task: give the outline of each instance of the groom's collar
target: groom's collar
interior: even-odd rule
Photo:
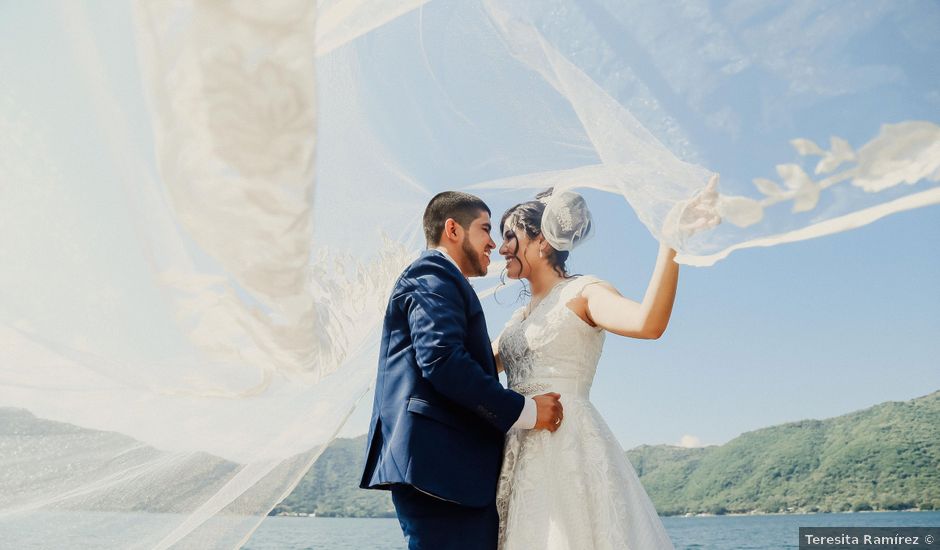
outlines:
[[[460,273],[469,281],[469,278],[463,275],[462,271],[457,263],[447,251],[446,248],[440,246],[430,249],[441,253],[444,257],[446,259],[455,266]]]

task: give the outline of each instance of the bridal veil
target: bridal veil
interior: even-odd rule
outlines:
[[[680,263],[709,266],[735,250],[818,237],[940,201],[940,76],[940,5],[934,2],[812,2],[660,0],[271,0],[140,0],[134,3],[51,1],[0,3],[0,531],[6,543],[127,548],[232,548],[242,544],[328,445],[374,379],[379,325],[387,292],[400,269],[423,247],[419,218],[428,199],[441,189],[462,189],[509,203],[544,189],[595,188],[627,202],[654,238],[678,247]],[[720,172],[718,210],[724,223],[708,231],[687,234],[666,221]]]

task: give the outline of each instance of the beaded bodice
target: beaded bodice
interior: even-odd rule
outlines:
[[[587,396],[601,353],[606,331],[588,325],[568,307],[568,303],[579,296],[584,287],[600,280],[589,276],[581,276],[561,281],[538,303],[531,303],[517,310],[509,320],[500,336],[498,348],[510,388],[526,396],[554,390],[572,392]]]

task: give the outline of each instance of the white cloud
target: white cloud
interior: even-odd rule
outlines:
[[[684,434],[680,439],[678,446],[686,448],[691,448],[700,447],[704,446],[701,441],[699,437],[692,435],[688,434]]]

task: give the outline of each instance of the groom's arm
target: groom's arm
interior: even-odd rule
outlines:
[[[505,433],[519,421],[531,423],[529,427],[536,425],[533,416],[535,404],[517,393],[504,388],[496,378],[487,374],[483,367],[470,355],[465,346],[467,331],[466,307],[457,289],[451,284],[442,284],[429,288],[419,282],[413,290],[402,295],[402,305],[407,316],[418,366],[423,376],[441,394],[485,419]],[[527,415],[523,414],[526,401],[531,403]]]

